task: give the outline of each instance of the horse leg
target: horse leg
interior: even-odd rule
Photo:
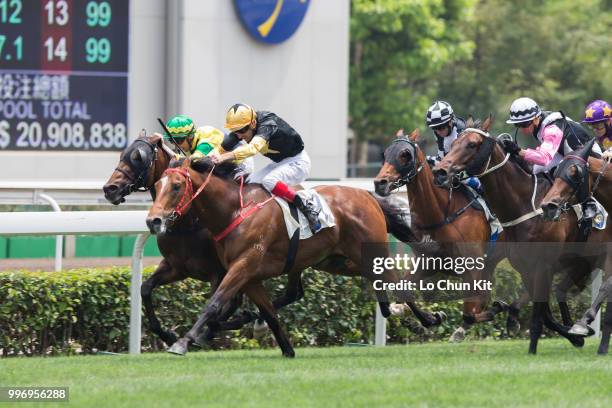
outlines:
[[[209,322],[205,330],[194,342],[195,345],[202,346],[212,341],[217,333],[224,330],[233,330],[240,329],[244,324],[237,325],[235,324],[228,324],[228,320],[238,309],[242,303],[242,298],[240,294],[230,300],[227,306],[223,308],[223,309],[219,316],[219,320]]]
[[[555,320],[552,314],[549,303],[546,303],[544,310],[544,324],[550,329],[555,331],[567,339],[571,342],[573,346],[578,347],[584,347],[584,338],[573,334],[570,334],[567,327],[562,325]]]
[[[256,255],[252,256],[246,253],[243,257],[233,262],[225,276],[209,301],[193,327],[187,332],[185,336],[177,340],[168,350],[169,353],[180,355],[184,355],[188,350],[189,345],[193,343],[198,337],[203,327],[211,321],[216,321],[222,312],[225,305],[242,290],[243,286],[252,278],[253,271],[245,268],[246,265],[258,265],[260,256]],[[253,258],[253,262],[248,258]]]
[[[588,325],[594,320],[602,304],[610,294],[612,296],[612,274],[601,286],[596,297],[593,301],[590,308],[585,313],[582,318],[577,321],[572,327],[569,332],[576,335],[588,336],[593,334],[595,332]]]
[[[572,326],[573,322],[572,320],[567,302],[567,292],[574,284],[573,280],[570,273],[565,273],[563,278],[561,282],[555,286],[555,296],[557,300],[561,315],[563,324],[566,326]]]
[[[253,283],[246,286],[244,290],[249,297],[258,307],[261,315],[272,331],[277,342],[282,351],[283,356],[293,358],[295,355],[292,345],[281,327],[273,305],[270,301],[265,289],[261,283]]]
[[[545,302],[534,302],[533,305],[532,317],[530,331],[530,337],[529,354],[536,354],[537,350],[538,341],[543,329],[543,319]]]
[[[141,286],[141,295],[145,309],[145,315],[148,320],[149,329],[160,337],[162,341],[168,345],[173,344],[177,339],[176,333],[163,329],[155,313],[152,300],[152,292],[156,287],[185,279],[185,275],[180,273],[168,263],[167,259],[163,259],[154,272]]]
[[[529,293],[524,290],[519,299],[516,300],[509,305],[507,310],[508,312],[506,326],[507,333],[509,337],[513,337],[517,335],[520,331],[520,327],[519,314],[521,309],[524,305],[529,303],[530,299]]]
[[[602,336],[598,350],[598,355],[607,355],[608,351],[612,329],[612,301],[607,302],[606,311],[604,318]]]

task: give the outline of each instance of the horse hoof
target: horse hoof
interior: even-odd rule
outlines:
[[[436,326],[442,324],[447,318],[447,317],[446,313],[442,311],[437,311],[439,312],[434,312],[433,314],[436,320],[436,322],[434,323]]]
[[[453,333],[449,339],[449,342],[454,343],[458,343],[463,342],[466,336],[466,332],[464,328],[462,327],[458,327]]]
[[[515,337],[520,331],[520,324],[518,320],[512,319],[508,319],[506,328],[509,337]]]
[[[295,358],[295,353],[293,349],[289,349],[291,350],[285,351],[283,352],[283,356],[287,358]]]
[[[254,323],[253,328],[253,337],[257,339],[260,339],[264,337],[268,334],[269,330],[269,328],[266,322],[264,321],[261,322],[257,319]]]
[[[595,332],[590,326],[577,323],[573,325],[569,331],[569,334],[578,335],[576,336],[586,337],[591,336],[595,334]]]
[[[577,348],[581,348],[584,346],[585,340],[584,342],[584,337],[574,335],[570,335],[569,338],[570,341],[573,346]]]
[[[184,356],[187,352],[187,346],[181,339],[174,343],[167,351],[169,353],[181,356]]]

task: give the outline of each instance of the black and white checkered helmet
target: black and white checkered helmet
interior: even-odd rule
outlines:
[[[444,101],[436,101],[428,108],[426,116],[426,123],[428,127],[432,128],[437,127],[448,122],[452,120],[454,112],[450,104]]]
[[[510,108],[510,116],[506,123],[510,124],[514,124],[518,123],[525,122],[532,120],[541,114],[541,110],[537,103],[533,99],[526,97],[522,97],[515,100],[512,104]]]

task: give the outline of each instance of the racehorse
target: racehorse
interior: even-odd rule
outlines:
[[[163,329],[153,307],[152,292],[156,287],[190,278],[210,283],[213,290],[218,286],[225,274],[225,270],[217,255],[210,232],[203,227],[197,218],[188,213],[166,234],[157,236],[157,243],[163,258],[154,272],[141,286],[141,293],[150,330],[157,335],[169,346],[176,342],[178,337],[173,331]],[[175,153],[163,143],[163,137],[158,134],[148,136],[142,134],[136,139],[122,152],[118,165],[103,188],[105,198],[113,204],[117,205],[124,201],[126,196],[135,191],[148,191],[155,197],[153,186],[167,168]],[[220,320],[226,320],[239,306],[241,298],[237,297],[227,309]],[[213,326],[197,342],[202,343],[213,338],[215,330],[221,327]],[[234,321],[235,324],[226,325],[223,329],[238,328],[242,325]]]
[[[141,292],[150,329],[170,346],[177,340],[176,334],[168,330],[164,330],[155,314],[152,299],[152,291],[158,286],[182,280],[188,277],[211,283],[213,291],[218,285],[225,273],[225,269],[219,261],[210,232],[188,212],[167,234],[157,236],[157,243],[164,258],[155,271],[142,285]],[[118,165],[103,188],[106,199],[116,205],[124,201],[126,196],[135,191],[149,191],[154,199],[155,193],[153,187],[176,155],[164,144],[162,136],[158,134],[148,136],[142,134],[122,152]],[[386,217],[388,231],[403,242],[416,241],[404,217],[401,203],[385,198],[375,196]],[[288,282],[285,294],[273,302],[276,309],[301,299],[304,293],[301,277],[295,273]],[[242,316],[229,322],[210,327],[196,343],[202,344],[213,338],[216,329],[236,329],[254,320],[256,316],[245,312]],[[425,326],[437,324],[443,315],[421,313],[417,315]],[[240,306],[238,297],[221,320],[225,320]],[[430,244],[414,243],[424,248]]]
[[[393,270],[376,276],[372,268],[362,268],[362,245],[375,242],[373,258],[388,256],[387,237],[387,225],[383,211],[375,198],[365,190],[339,186],[323,186],[315,188],[332,210],[336,225],[322,230],[310,238],[300,241],[293,265],[289,270],[285,270],[289,242],[281,208],[270,201],[270,195],[258,185],[239,186],[229,178],[231,162],[215,167],[207,157],[193,162],[188,160],[176,161],[176,167],[167,169],[164,176],[155,184],[156,198],[147,218],[147,224],[153,234],[161,233],[168,228],[186,211],[192,211],[217,238],[216,249],[227,273],[194,326],[170,348],[169,352],[184,356],[189,345],[197,339],[203,326],[218,317],[222,309],[239,291],[243,291],[258,307],[262,316],[272,331],[284,356],[293,357],[295,353],[280,325],[275,311],[262,284],[263,280],[286,273],[291,277],[310,265],[316,269],[349,276],[361,276],[372,282],[378,280],[387,285],[399,281]],[[383,314],[388,314],[388,308],[384,294],[376,291]],[[406,291],[396,291],[401,301],[410,302],[410,296]]]
[[[493,250],[486,256],[489,247],[490,227],[484,212],[473,208],[474,199],[460,193],[452,195],[453,190],[434,187],[433,175],[422,151],[416,142],[420,133],[416,128],[407,139],[402,131],[398,132],[398,138],[385,150],[383,165],[374,181],[376,192],[380,195],[387,196],[394,190],[406,184],[408,199],[411,205],[411,215],[418,221],[412,224],[415,230],[429,234],[434,241],[440,244],[439,257],[486,257],[486,267],[482,269],[467,270],[462,276],[464,281],[473,282],[483,279],[491,279],[493,270],[503,257],[502,252]],[[502,302],[495,302],[491,310],[482,311],[489,298],[489,294],[482,291],[475,296],[465,299],[463,305],[463,325],[455,330],[451,337],[450,341],[463,341],[466,331],[472,324],[491,321],[497,313],[508,310],[509,306]],[[508,315],[508,326],[512,329],[518,327],[518,309],[512,309],[516,313]],[[443,274],[455,274],[451,271],[443,270]],[[417,278],[421,271],[417,271],[412,277]]]
[[[558,221],[562,211],[566,211],[574,205],[579,205],[586,201],[591,194],[595,195],[606,208],[610,208],[609,194],[612,177],[612,169],[609,165],[609,161],[600,160],[589,156],[594,140],[581,149],[565,157],[555,170],[555,182],[542,201],[542,207],[544,211],[544,217],[549,220]],[[593,321],[603,302],[608,298],[603,324],[602,336],[598,350],[598,354],[607,354],[612,330],[612,271],[609,256],[604,269],[604,281],[589,310],[575,323],[570,332],[575,334],[586,335],[592,334],[592,329],[588,325]]]
[[[457,181],[461,172],[478,177],[483,185],[485,198],[499,218],[507,221],[503,224],[507,242],[519,243],[508,247],[507,256],[511,264],[520,274],[534,302],[530,332],[530,341],[529,352],[535,355],[543,323],[567,338],[574,346],[582,346],[585,340],[567,332],[567,328],[559,324],[553,319],[549,304],[549,297],[552,281],[552,273],[556,266],[580,279],[585,279],[600,261],[600,257],[582,257],[578,254],[561,258],[563,244],[545,246],[532,244],[537,242],[559,243],[572,242],[577,235],[578,231],[576,217],[555,223],[545,222],[536,207],[550,187],[550,183],[542,180],[524,170],[514,157],[510,161],[510,155],[505,155],[500,143],[491,137],[488,132],[493,119],[490,115],[479,128],[472,128],[474,122],[468,121],[468,127],[458,139],[454,141],[450,152],[433,170],[435,183],[448,187]],[[606,242],[611,229],[605,231],[593,231],[588,238],[588,242]],[[520,243],[531,243],[525,246]]]

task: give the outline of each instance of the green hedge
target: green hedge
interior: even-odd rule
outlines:
[[[126,268],[82,269],[63,272],[32,272],[26,271],[0,272],[0,347],[3,356],[19,354],[25,355],[103,351],[124,352],[128,347],[130,271]],[[367,343],[373,339],[374,321],[374,304],[372,295],[364,290],[361,280],[345,278],[309,270],[304,275],[305,297],[299,302],[280,311],[281,319],[295,346],[320,346],[344,344],[348,342]],[[164,327],[170,327],[183,335],[195,321],[209,295],[209,285],[198,281],[186,280],[156,289],[154,295],[157,313]],[[424,304],[430,310],[444,310],[449,318],[442,326],[420,334],[413,334],[407,327],[416,325],[414,318],[390,318],[388,326],[389,342],[403,343],[413,341],[446,340],[461,321],[460,301]],[[215,347],[222,348],[255,347],[271,345],[271,340],[260,342],[253,340],[250,326],[238,332],[226,332],[215,343]],[[515,298],[520,290],[520,279],[505,263],[496,273],[497,279],[496,290],[499,298],[506,300]],[[500,316],[491,324],[476,325],[468,334],[473,338],[502,337],[506,316]],[[143,326],[143,350],[163,350],[163,344]],[[273,296],[284,292],[284,279],[276,279],[266,283]],[[574,312],[582,311],[589,300],[584,294],[578,304],[573,304]],[[527,328],[528,309],[522,312],[522,328]],[[145,279],[154,270],[148,267],[144,273]],[[243,307],[252,308],[248,303]]]

